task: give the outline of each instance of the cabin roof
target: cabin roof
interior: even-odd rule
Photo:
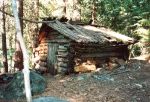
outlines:
[[[99,44],[105,43],[116,42],[120,42],[124,43],[129,44],[135,43],[135,40],[134,39],[124,35],[118,33],[110,30],[111,29],[101,28],[96,27],[89,25],[74,25],[67,22],[61,22],[57,20],[55,20],[53,21],[47,22],[46,24],[50,27],[67,37],[70,38],[70,39],[80,43],[82,42],[85,43],[101,43]]]

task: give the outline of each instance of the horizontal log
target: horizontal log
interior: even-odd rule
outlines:
[[[89,44],[81,43],[71,42],[70,45],[72,47],[92,47],[96,48],[97,46],[97,48],[102,47],[107,47],[111,46],[109,47],[113,46],[117,46],[115,45],[120,46],[126,46],[128,45],[121,42],[116,42],[112,43],[114,42],[101,44],[97,43],[87,43]]]
[[[58,56],[57,61],[60,62],[69,62],[69,60],[68,59],[60,58]]]
[[[39,51],[40,49],[40,47],[36,47],[38,48],[34,48],[33,51],[36,52],[34,51]]]
[[[68,71],[67,67],[58,67],[58,73],[66,73]]]
[[[84,54],[78,56],[85,57],[114,57],[121,56],[121,54],[120,53],[110,52],[108,53],[94,53],[88,54],[82,53]]]
[[[47,67],[44,67],[40,66],[39,70],[42,71],[47,71]]]
[[[49,46],[47,45],[49,44],[45,44],[43,45],[39,45],[40,48],[45,47]]]
[[[58,55],[65,55],[63,54],[67,55],[70,54],[68,52],[58,51],[58,53],[57,51]]]
[[[47,54],[49,52],[47,50],[43,50],[38,52],[41,54]]]
[[[60,49],[58,49],[57,52],[68,52],[68,50]]]
[[[60,54],[55,55],[58,56],[64,56],[64,57],[68,56],[68,53],[62,53]]]
[[[48,64],[45,62],[41,61],[40,60],[38,64],[41,66],[46,66]]]
[[[60,33],[55,31],[51,31],[50,34],[51,35],[59,35]]]
[[[40,59],[40,56],[38,56],[32,59],[32,60],[34,63],[38,63]]]
[[[40,47],[40,51],[43,50],[48,50],[48,46],[44,47]]]
[[[66,63],[59,62],[57,63],[58,67],[68,67],[68,64]]]
[[[49,44],[47,43],[40,43],[39,45],[40,47],[47,46]]]
[[[47,54],[39,54],[40,57],[47,57]]]
[[[60,45],[59,44],[58,49],[67,50],[68,48],[62,45]]]
[[[39,63],[38,65],[37,63],[35,66],[35,69],[39,69],[40,67]]]
[[[47,56],[41,56],[40,59],[42,61],[46,61],[47,60]]]
[[[59,58],[65,58],[65,59],[69,56],[65,55],[56,55],[58,59]]]
[[[106,47],[108,46],[100,47],[95,47],[97,48],[91,47],[82,47],[76,46],[78,47],[71,48],[78,52],[96,52],[97,51],[101,52],[108,51],[120,51],[128,48],[126,47],[128,46],[112,46]]]
[[[61,39],[57,39],[53,40],[44,40],[40,42],[53,43],[61,43],[59,44],[65,43],[69,43],[70,41],[71,40]]]

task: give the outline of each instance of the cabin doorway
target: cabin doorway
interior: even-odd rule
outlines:
[[[56,54],[57,56],[58,44],[56,43],[49,43],[48,46],[48,50],[47,63],[48,65],[47,66],[50,73],[50,74],[54,75],[57,74],[57,58]]]

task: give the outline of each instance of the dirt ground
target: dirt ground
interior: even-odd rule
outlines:
[[[32,96],[35,98],[45,96],[49,96],[56,97],[67,100],[67,101],[72,102],[150,102],[150,65],[147,61],[132,60],[127,63],[127,64],[115,69],[114,69],[110,71],[103,69],[97,72],[89,73],[75,74],[64,76],[57,76],[53,77],[49,75],[47,77],[46,75],[47,83],[47,87],[44,93],[38,95]]]

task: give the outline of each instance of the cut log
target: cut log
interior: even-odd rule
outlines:
[[[62,49],[58,49],[57,52],[67,52],[67,50]]]
[[[35,66],[35,69],[39,69],[40,67],[39,63],[38,65],[37,63]]]
[[[47,57],[47,54],[39,54],[40,57]]]
[[[60,55],[55,55],[58,57],[63,58],[61,57],[66,58],[68,57],[68,54],[62,54]]]
[[[42,61],[46,61],[47,60],[47,56],[41,56],[40,59]]]
[[[40,61],[39,64],[40,66],[44,66],[43,67],[47,65],[47,63],[42,61]]]
[[[63,62],[60,63],[59,61],[57,65],[60,67],[68,67],[68,64],[66,63],[61,63]]]
[[[33,58],[33,62],[36,63],[38,63],[40,59],[40,57],[38,55],[37,57]]]
[[[62,58],[58,57],[57,56],[57,61],[60,62],[68,62],[70,60]]]
[[[68,70],[67,67],[58,67],[58,73],[62,74],[66,74]]]
[[[111,52],[107,53],[93,53],[89,54],[91,53],[87,54],[85,53],[80,56],[83,57],[107,57],[120,56],[121,54],[114,52]]]
[[[48,46],[48,43],[41,43],[39,46],[41,47]]]
[[[41,54],[46,55],[47,55],[47,51],[43,50],[38,52]]]
[[[67,50],[67,47],[63,46],[64,45],[59,45],[58,49]]]
[[[63,54],[68,55],[68,52],[58,51],[58,55],[65,55]]]

